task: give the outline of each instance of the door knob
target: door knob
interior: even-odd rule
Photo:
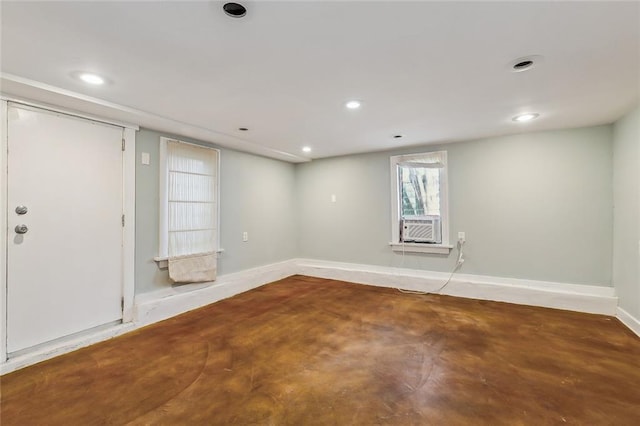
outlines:
[[[19,234],[24,234],[28,232],[28,228],[26,225],[22,224],[20,225],[16,225],[15,230],[16,233]]]
[[[23,215],[27,213],[28,212],[28,208],[27,207],[23,205],[18,205],[15,210],[16,214],[21,215]]]

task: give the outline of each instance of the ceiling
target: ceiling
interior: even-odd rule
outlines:
[[[1,2],[1,88],[4,94],[35,100],[215,143],[219,145],[294,162],[316,158],[549,129],[567,128],[612,123],[633,107],[640,99],[640,2],[513,2],[283,1],[244,1],[247,11],[245,18],[231,18],[222,11],[223,2],[114,2]],[[77,71],[92,71],[109,79],[108,85],[88,86],[72,76]],[[530,71],[512,72],[513,60],[530,55],[543,56]],[[534,122],[518,123],[511,119],[523,111],[541,114]],[[348,111],[343,104],[352,99],[362,100],[362,108]],[[302,146],[312,147],[309,154],[301,152]]]

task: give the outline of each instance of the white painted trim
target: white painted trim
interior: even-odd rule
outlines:
[[[440,293],[453,296],[545,307],[615,316],[617,303],[614,290],[610,287],[557,283],[462,274],[455,274],[447,286]],[[388,267],[303,259],[298,259],[296,263],[299,274],[371,285],[426,292],[435,291],[445,283],[451,273],[426,271]]]
[[[105,330],[100,330],[93,332],[82,333],[67,340],[62,339],[28,353],[14,357],[5,362],[0,364],[0,374],[5,374],[30,365],[118,336],[145,326],[236,295],[295,274],[297,265],[293,259],[281,262],[262,266],[230,274],[220,275],[215,282],[185,285],[168,288],[144,294],[135,298],[134,313],[134,322],[118,325]]]
[[[169,174],[166,166],[167,160],[167,144],[168,138],[161,137],[159,147],[159,217],[158,240],[158,257],[168,257],[168,240],[167,231],[169,227],[168,222],[168,200]]]
[[[422,159],[426,156],[437,154],[441,157],[443,167],[440,176],[440,194],[441,244],[428,248],[420,244],[414,244],[408,243],[404,245],[404,252],[428,253],[443,254],[449,254],[451,249],[447,250],[445,248],[450,247],[450,235],[448,173],[448,158],[446,150],[435,151],[391,156],[390,161],[391,213],[391,241],[390,245],[393,251],[402,251],[402,244],[399,231],[401,203],[400,204],[398,164],[407,161],[414,161]]]
[[[64,340],[40,347],[35,351],[31,352],[11,358],[4,363],[0,365],[0,374],[6,374],[11,372],[63,354],[71,352],[118,336],[134,330],[135,326],[131,323],[127,324],[120,324],[107,329],[94,332],[82,333],[75,337],[68,340]]]
[[[59,109],[61,105],[71,109],[76,116],[81,111],[90,112],[100,117],[108,117],[112,120],[134,120],[137,124],[147,128],[210,142],[220,146],[293,163],[310,162],[309,158],[283,151],[266,147],[248,140],[242,139],[234,135],[224,133],[122,105],[57,87],[44,83],[8,73],[0,72],[0,84],[3,92],[1,97],[15,99],[21,102],[38,102],[46,109]]]
[[[102,123],[135,130],[139,130],[138,126],[134,124],[111,120],[80,112],[62,108],[50,104],[35,102],[33,101],[11,96],[0,95],[0,99],[24,106],[29,107],[65,114],[71,116]]]
[[[0,364],[7,360],[7,337],[6,333],[7,313],[6,299],[7,293],[7,254],[8,250],[7,231],[8,226],[7,209],[7,198],[8,188],[7,183],[8,173],[7,164],[8,142],[8,102],[3,99],[0,103],[0,120],[2,120],[2,125],[0,125],[0,243],[2,247],[0,259]]]
[[[123,305],[122,320],[124,324],[133,320],[135,287],[135,161],[136,149],[135,138],[136,126],[130,126],[126,127],[122,124],[116,124],[110,121],[61,109],[41,106],[33,103],[17,102],[20,107],[29,109],[33,108],[42,112],[59,113],[74,119],[89,120],[104,125],[121,127],[126,149],[122,156],[123,186],[123,213],[125,217],[125,224],[122,236],[122,283]],[[69,341],[55,342],[50,345],[45,345],[44,349],[36,348],[33,352],[7,360],[7,338],[6,334],[7,320],[6,314],[7,274],[7,190],[8,108],[8,102],[15,103],[3,97],[0,103],[0,117],[4,122],[0,129],[1,133],[0,162],[0,224],[0,240],[5,246],[0,261],[0,371],[4,371],[4,361],[8,365],[23,365],[21,360],[36,359],[38,363],[45,354],[50,352],[55,356],[63,348],[69,346],[73,349],[79,347],[74,343],[84,339],[92,340],[91,335],[87,337],[72,337]],[[100,336],[105,332],[101,331]]]
[[[390,242],[389,244],[394,252],[405,253],[422,253],[441,254],[448,255],[453,248],[453,245],[431,244],[407,243],[402,242],[398,243]]]
[[[622,308],[618,306],[616,316],[619,320],[639,337],[640,337],[640,319],[636,318]]]
[[[449,273],[306,259],[291,259],[221,276],[214,282],[177,286],[143,294],[135,297],[133,322],[95,333],[81,336],[40,349],[36,352],[13,358],[0,366],[0,375],[119,335],[250,290],[292,275],[298,274],[384,287],[418,291],[435,291],[447,280]],[[607,287],[494,277],[463,274],[456,274],[442,293],[453,296],[546,307],[617,316],[624,324],[640,336],[640,321],[617,306],[614,288]]]
[[[125,142],[125,150],[123,154],[123,213],[125,216],[125,225],[123,229],[123,320],[124,324],[133,320],[135,288],[135,179],[136,157],[136,137],[135,130],[131,128],[125,128],[123,134]]]
[[[277,263],[254,268],[231,274],[220,275],[215,282],[178,286],[145,294],[137,297],[136,302],[135,322],[137,327],[148,325],[215,302],[290,276],[296,274],[296,263],[292,260]]]

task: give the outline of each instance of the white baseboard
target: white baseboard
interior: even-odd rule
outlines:
[[[615,316],[618,302],[614,289],[610,287],[572,284],[494,277],[463,274],[456,273],[441,293],[453,296],[561,309]],[[296,259],[298,273],[310,276],[340,280],[357,283],[425,292],[434,291],[441,287],[449,277],[449,273],[426,271],[398,268],[303,259]]]
[[[0,364],[0,376],[27,366],[35,364],[48,359],[86,347],[99,342],[108,340],[134,330],[137,327],[132,323],[116,325],[112,327],[93,332],[90,331],[73,337],[67,340],[56,341],[50,344],[44,345],[33,351],[9,359],[4,363]]]
[[[115,326],[108,329],[84,333],[66,340],[57,341],[39,348],[33,351],[9,359],[5,362],[0,364],[0,375],[8,373],[16,370],[99,342],[104,341],[139,328],[215,302],[292,275],[296,273],[296,266],[293,260],[286,261],[254,268],[235,273],[222,275],[213,283],[188,285],[151,292],[136,297],[134,307],[134,317],[132,322]]]
[[[214,283],[201,285],[197,284],[171,288],[145,294],[136,298],[135,304],[134,321],[137,327],[139,327],[160,321],[177,315],[233,296],[292,275],[296,273],[295,261],[289,260],[277,263],[254,268],[235,273],[220,275]]]
[[[640,337],[640,319],[636,318],[622,308],[618,307],[616,317],[626,326],[637,335]]]
[[[305,259],[293,259],[221,276],[213,283],[187,285],[146,293],[135,298],[133,322],[117,326],[110,329],[84,335],[10,359],[0,365],[0,375],[89,345],[106,340],[136,329],[186,312],[287,277],[297,274],[377,286],[419,291],[435,291],[448,279],[448,273]],[[441,293],[454,296],[554,308],[615,316],[640,336],[640,322],[625,311],[617,307],[617,298],[612,287],[570,284],[462,274],[455,274],[449,284]]]

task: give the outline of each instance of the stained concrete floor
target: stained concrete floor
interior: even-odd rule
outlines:
[[[1,425],[14,425],[322,425],[640,425],[640,340],[613,317],[433,295],[404,294],[393,290],[301,276],[294,276],[93,346],[6,375],[1,378]]]

